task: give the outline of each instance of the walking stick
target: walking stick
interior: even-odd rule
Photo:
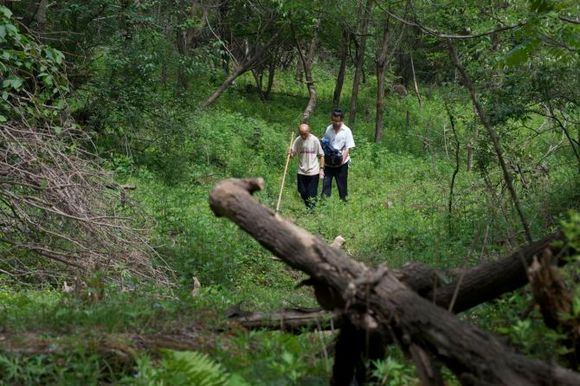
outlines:
[[[287,172],[288,167],[291,154],[292,153],[288,152],[287,156],[283,175],[279,194],[278,198],[275,212],[278,213],[280,207],[283,190],[284,189],[285,179]],[[290,145],[289,148],[291,148],[294,135],[295,134],[291,133],[290,141]]]

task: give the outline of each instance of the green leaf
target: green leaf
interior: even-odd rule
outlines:
[[[4,116],[0,114],[0,123],[6,122],[7,120],[8,119]]]
[[[23,82],[23,80],[19,78],[15,77],[14,78],[10,78],[3,81],[2,86],[4,88],[13,88],[11,89],[18,90],[22,86]]]
[[[512,67],[521,64],[529,59],[530,55],[533,51],[537,47],[539,42],[535,40],[530,40],[517,46],[507,53],[504,59],[505,65]]]
[[[62,62],[64,58],[64,54],[56,49],[48,48],[44,50],[44,54],[46,58],[55,63],[60,65]]]
[[[12,17],[12,13],[11,10],[4,6],[0,6],[0,15],[1,15],[8,19]]]
[[[37,76],[40,78],[42,78],[43,83],[47,86],[51,86],[54,84],[52,75],[51,75],[47,73],[42,73]]]
[[[8,35],[17,35],[17,40],[19,40],[19,38],[18,29],[12,24],[7,24],[3,26],[5,26],[5,29]]]

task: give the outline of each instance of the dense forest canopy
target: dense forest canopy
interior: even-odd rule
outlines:
[[[580,245],[580,133],[579,94],[580,6],[577,1],[527,0],[456,1],[306,0],[90,0],[86,1],[2,0],[0,12],[0,384],[128,383],[171,384],[332,384],[404,384],[545,383],[575,384],[579,378],[580,306],[578,249]],[[322,137],[334,108],[341,108],[356,142],[349,167],[349,202],[342,203],[335,194],[307,211],[296,191],[297,162],[286,158],[289,139],[297,137],[299,123],[309,123],[313,135]],[[346,241],[342,249],[325,245],[333,239]]]

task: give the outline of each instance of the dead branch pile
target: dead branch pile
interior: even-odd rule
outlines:
[[[82,274],[96,270],[111,272],[115,269],[125,269],[136,275],[166,282],[168,277],[168,270],[155,268],[152,261],[157,255],[147,242],[147,229],[141,229],[133,224],[143,224],[144,217],[140,215],[127,203],[125,191],[110,179],[96,161],[95,157],[82,150],[81,140],[87,140],[71,126],[62,128],[48,125],[44,127],[30,127],[24,123],[0,125],[0,270],[17,277],[28,275],[40,266],[46,267],[47,261],[60,263],[61,271]],[[30,258],[34,256],[48,259]]]
[[[341,319],[340,330],[336,344],[332,385],[350,385],[354,376],[360,384],[365,382],[364,364],[359,372],[360,355],[366,352],[370,360],[384,355],[385,345],[395,341],[415,363],[422,385],[443,385],[438,366],[442,364],[451,370],[464,385],[521,385],[573,385],[580,384],[580,374],[556,365],[528,358],[515,352],[492,335],[459,319],[446,309],[463,310],[525,284],[527,267],[530,262],[529,252],[543,248],[550,238],[533,244],[499,262],[479,267],[461,274],[455,289],[442,287],[443,296],[425,291],[420,282],[410,280],[413,270],[401,275],[383,266],[374,269],[352,259],[339,249],[330,247],[324,241],[291,223],[256,201],[250,194],[263,188],[263,179],[226,180],[217,185],[210,195],[210,206],[216,215],[229,218],[289,265],[310,275],[319,303],[323,308],[335,310]],[[476,296],[478,286],[486,291],[486,296]],[[503,269],[511,272],[513,280],[505,279]],[[496,288],[487,288],[488,283],[495,280]],[[475,295],[476,301],[460,300]]]

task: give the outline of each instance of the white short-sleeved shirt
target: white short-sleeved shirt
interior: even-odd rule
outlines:
[[[320,168],[319,157],[324,155],[319,139],[315,136],[311,134],[304,140],[299,135],[294,141],[292,149],[293,153],[299,156],[298,170],[298,174],[310,176],[319,174]]]
[[[329,141],[330,145],[337,150],[341,151],[355,147],[355,143],[353,137],[351,129],[343,123],[337,133],[331,124],[327,127],[323,138],[326,137]],[[343,164],[347,163],[350,159],[350,153],[347,158],[343,163]]]

